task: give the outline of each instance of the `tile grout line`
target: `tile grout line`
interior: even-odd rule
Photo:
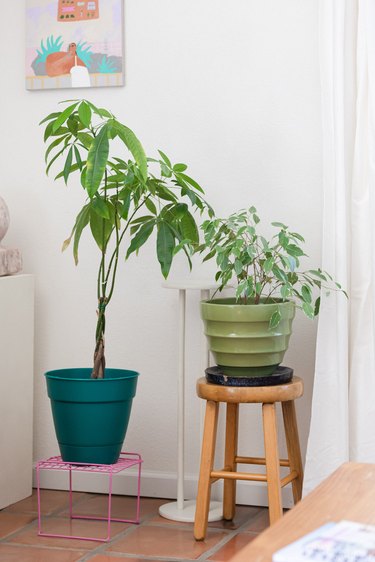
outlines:
[[[261,507],[257,512],[250,517],[241,525],[237,529],[233,529],[229,537],[225,537],[210,549],[201,555],[197,560],[200,562],[206,561],[211,556],[216,553],[232,539],[243,531],[249,523],[249,521],[255,517],[261,512]],[[260,533],[253,532],[249,532],[252,534],[258,535]]]

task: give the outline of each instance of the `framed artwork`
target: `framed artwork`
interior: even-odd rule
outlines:
[[[26,26],[27,30],[26,47],[26,88],[31,90],[84,87],[122,86],[124,82],[123,29],[123,0],[26,0]]]

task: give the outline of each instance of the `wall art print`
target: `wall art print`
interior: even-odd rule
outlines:
[[[123,0],[26,0],[26,23],[27,27],[26,50],[26,88],[31,90],[84,87],[122,86],[124,82],[123,39]]]

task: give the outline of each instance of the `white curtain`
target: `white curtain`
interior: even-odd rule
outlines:
[[[311,424],[306,458],[304,494],[310,491],[345,461],[375,462],[375,199],[375,0],[319,0],[319,37],[323,130],[323,185],[324,197],[323,220],[323,268],[328,271],[348,289],[349,297],[348,301],[339,294],[323,298],[319,321]]]

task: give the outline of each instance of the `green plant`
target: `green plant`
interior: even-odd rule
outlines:
[[[56,52],[60,52],[63,41],[61,35],[55,39],[53,35],[51,35],[46,39],[46,44],[45,46],[43,40],[41,40],[40,49],[39,51],[37,48],[38,58],[36,59],[36,63],[42,62],[46,61],[48,55]]]
[[[101,60],[99,64],[98,71],[100,73],[112,73],[116,72],[116,68],[113,62],[105,55],[104,55]]]
[[[86,43],[88,42],[84,41],[81,41],[81,40],[77,43],[76,47],[76,51],[77,55],[82,61],[88,69],[90,69],[92,60],[92,55],[91,46]]]
[[[232,214],[227,219],[213,218],[205,221],[202,225],[205,243],[199,246],[197,251],[202,252],[208,251],[203,260],[205,261],[215,257],[219,268],[216,274],[216,281],[220,282],[219,292],[235,280],[237,302],[241,304],[254,304],[274,302],[277,297],[283,300],[294,299],[297,305],[310,319],[319,314],[320,294],[314,296],[315,288],[319,293],[322,288],[329,290],[342,290],[340,284],[335,282],[330,274],[320,269],[299,271],[301,257],[306,256],[301,246],[305,240],[300,234],[293,232],[283,223],[273,221],[272,226],[277,229],[276,234],[269,240],[258,232],[259,219],[255,207]],[[280,311],[275,311],[270,322],[271,327],[276,327],[280,321]]]
[[[63,244],[63,251],[73,241],[73,257],[78,264],[78,247],[83,230],[89,226],[93,237],[100,251],[100,261],[97,279],[97,323],[96,327],[93,378],[103,378],[105,370],[104,341],[106,310],[114,292],[117,268],[122,248],[126,260],[144,245],[154,231],[156,231],[156,252],[163,276],[167,277],[175,254],[182,249],[191,267],[190,255],[199,241],[199,234],[195,219],[190,210],[202,212],[206,210],[213,217],[213,211],[202,197],[203,191],[197,182],[185,173],[187,166],[181,163],[173,165],[167,156],[159,150],[160,159],[148,159],[138,138],[108,110],[97,107],[89,101],[78,100],[61,111],[49,114],[40,124],[48,122],[44,134],[44,140],[49,142],[45,155],[47,175],[54,162],[63,160],[63,168],[54,179],[63,178],[66,184],[74,172],[80,173],[80,182],[87,194],[87,201],[78,214],[70,236]],[[112,154],[113,140],[120,149],[120,157]],[[129,151],[133,159],[122,157],[124,151]],[[149,166],[156,169],[150,173]]]

